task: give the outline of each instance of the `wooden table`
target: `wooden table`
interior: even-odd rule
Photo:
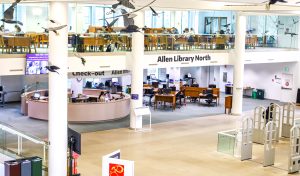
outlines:
[[[170,94],[155,94],[155,98],[154,109],[157,109],[157,104],[158,102],[171,103],[172,105],[173,110],[177,109],[176,108],[176,95],[180,92],[178,91],[173,91],[175,92],[171,92]]]

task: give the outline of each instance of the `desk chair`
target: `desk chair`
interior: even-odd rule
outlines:
[[[154,89],[153,88],[151,89],[146,90],[144,96],[149,98],[149,100],[148,104],[146,103],[147,106],[152,106],[152,99],[154,96]]]
[[[213,94],[212,93],[208,93],[205,98],[206,98],[205,102],[206,101],[208,105],[215,104],[217,104],[217,102],[214,102],[213,99]]]

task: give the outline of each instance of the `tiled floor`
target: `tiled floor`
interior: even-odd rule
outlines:
[[[217,132],[225,130],[235,129],[237,120],[241,117],[225,115],[214,116],[197,118],[154,124],[152,132],[135,132],[126,128],[95,132],[82,134],[82,154],[79,160],[79,171],[84,176],[101,175],[101,157],[117,149],[121,149],[121,158],[135,161],[135,175],[140,176],[165,176],[169,175],[176,176],[182,176],[186,175],[193,176],[220,176],[262,176],[287,175],[288,147],[288,139],[281,139],[276,148],[275,165],[272,167],[263,167],[261,163],[263,158],[263,145],[254,144],[253,151],[253,159],[248,161],[241,161],[237,158],[217,152]],[[252,112],[246,112],[246,114],[252,114]],[[296,116],[299,117],[299,110]]]

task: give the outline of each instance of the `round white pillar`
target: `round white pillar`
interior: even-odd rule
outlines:
[[[235,42],[235,58],[233,58],[234,67],[233,92],[232,113],[234,115],[240,115],[242,114],[243,94],[243,90],[244,72],[244,68],[245,48],[246,26],[246,16],[243,16],[239,14],[237,14]]]
[[[132,72],[131,93],[131,95],[136,95],[137,99],[131,99],[131,103],[130,124],[130,128],[142,128],[142,118],[140,117],[135,116],[134,111],[135,108],[142,107],[143,105],[143,68],[144,46],[144,36],[143,32],[136,32],[132,34],[132,50],[131,54]],[[134,18],[135,24],[136,25],[140,28],[144,26],[144,12],[136,12],[137,16]]]
[[[59,71],[58,69],[59,74],[49,72],[49,112],[48,133],[50,145],[49,144],[48,160],[49,158],[48,167],[48,176],[65,176],[67,173],[67,102],[68,104],[67,95],[67,74],[68,44],[68,26],[58,31],[59,35],[57,35],[53,32],[49,31],[49,60],[51,64],[60,67]],[[66,2],[50,2],[50,14],[49,19],[52,19],[62,24],[67,24],[68,7]],[[51,26],[56,24],[49,24]]]

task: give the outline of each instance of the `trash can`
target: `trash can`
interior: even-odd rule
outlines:
[[[257,99],[259,99],[263,100],[264,98],[264,91],[265,93],[264,89],[257,89]]]
[[[42,159],[38,157],[34,157],[32,158],[31,159],[31,170],[32,168],[31,172],[32,176],[42,176]]]
[[[228,84],[226,85],[225,86],[225,94],[232,94],[233,92],[233,86],[229,84]]]
[[[253,99],[257,99],[257,91],[258,90],[254,89],[252,91],[252,97]]]

